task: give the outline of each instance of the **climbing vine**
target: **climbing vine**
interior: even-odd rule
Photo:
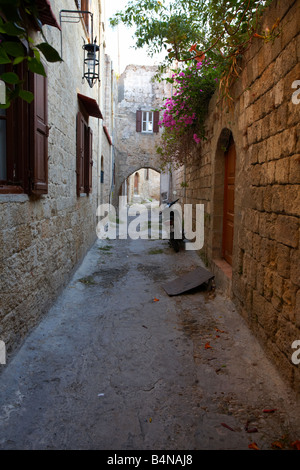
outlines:
[[[278,22],[262,32],[260,22],[262,14],[273,0],[163,0],[159,1],[149,0],[130,0],[123,12],[119,12],[110,20],[113,26],[121,22],[128,26],[136,26],[135,36],[137,48],[147,46],[149,55],[165,50],[165,58],[161,64],[156,78],[168,80],[173,86],[172,97],[167,99],[162,109],[163,116],[160,124],[163,128],[162,145],[157,149],[164,163],[171,161],[181,164],[188,159],[195,145],[199,144],[205,137],[204,124],[209,102],[217,89],[221,106],[230,106],[233,100],[230,91],[234,82],[239,76],[241,69],[241,61],[245,53],[255,40],[273,41],[279,33]],[[164,72],[171,70],[172,75],[165,77]]]
[[[56,62],[61,61],[59,54],[48,42],[43,33],[38,11],[35,2],[31,0],[0,0],[0,66],[4,65],[6,69],[0,76],[0,80],[6,83],[6,103],[0,104],[0,108],[8,108],[13,100],[18,97],[30,103],[34,97],[32,93],[24,88],[24,84],[17,71],[17,66],[23,62],[27,65],[28,71],[46,76],[44,67],[41,58],[41,52],[48,62]],[[44,41],[36,45],[30,34],[33,28],[40,30]]]

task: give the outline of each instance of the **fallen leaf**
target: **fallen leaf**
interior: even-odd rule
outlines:
[[[224,333],[224,330],[221,330],[217,328],[215,328],[216,331],[222,333]]]
[[[225,423],[221,423],[222,426],[234,432],[235,432],[234,429],[229,426]]]
[[[290,445],[297,450],[300,450],[300,441],[298,440],[295,441]]]
[[[254,441],[252,444],[251,442],[248,446],[249,449],[259,450],[259,449],[256,443]]]
[[[266,413],[272,413],[276,411],[278,409],[264,409],[263,412]]]
[[[205,349],[207,349],[212,348],[209,343],[208,341],[205,345]]]
[[[159,301],[159,299],[155,298],[152,300],[155,302]]]
[[[152,418],[149,418],[149,422],[151,423],[152,422]]]
[[[273,447],[282,449],[283,447],[282,443],[279,441],[275,441],[271,444],[272,446]]]
[[[258,432],[258,429],[256,427],[250,428],[249,427],[249,423],[250,425],[249,421],[247,421],[245,427],[245,431],[248,433],[253,433]]]

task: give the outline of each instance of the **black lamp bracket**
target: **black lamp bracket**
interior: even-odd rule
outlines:
[[[89,11],[85,10],[61,10],[59,14],[60,24],[61,27],[62,23],[78,23],[82,20],[84,19],[83,15],[86,14],[90,15],[91,19],[91,40],[93,43],[93,13]],[[61,29],[61,57],[62,59],[62,26]]]

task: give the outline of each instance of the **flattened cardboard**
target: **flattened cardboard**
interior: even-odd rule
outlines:
[[[193,289],[214,278],[214,275],[206,269],[201,267],[199,267],[192,271],[170,282],[163,284],[162,286],[169,296],[173,296],[178,295]]]

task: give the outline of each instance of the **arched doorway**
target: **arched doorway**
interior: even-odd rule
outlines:
[[[223,215],[223,225],[222,248],[222,257],[232,266],[233,245],[234,227],[234,207],[235,179],[236,157],[236,151],[235,144],[231,135],[228,146],[224,155],[224,192]]]
[[[230,129],[224,128],[221,133],[217,145],[214,166],[214,186],[213,199],[212,222],[212,258],[218,265],[222,262],[232,267],[232,261],[234,226],[234,204],[236,157],[235,145],[232,133]]]

